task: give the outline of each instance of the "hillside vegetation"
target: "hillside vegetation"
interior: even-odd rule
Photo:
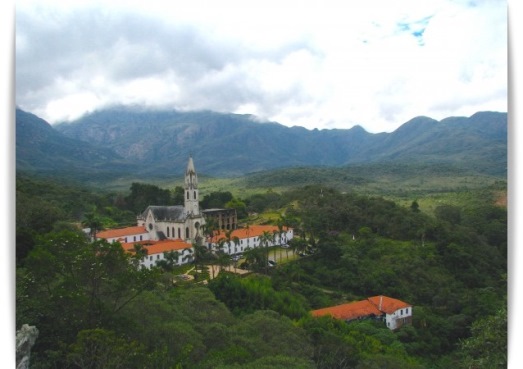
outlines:
[[[240,199],[229,194],[210,192],[202,200],[221,207],[233,202],[246,210],[240,222],[247,223],[265,213],[279,213],[277,220],[294,227],[297,237],[291,248],[303,251],[309,255],[242,278],[223,272],[206,286],[192,282],[172,283],[184,270],[170,269],[136,270],[132,258],[117,244],[110,245],[101,240],[91,244],[76,227],[90,214],[96,214],[105,227],[132,221],[134,213],[130,210],[149,198],[162,198],[166,203],[180,201],[177,188],[164,189],[148,184],[136,184],[124,192],[96,192],[84,187],[26,176],[17,178],[17,329],[23,324],[33,324],[41,331],[31,357],[31,367],[106,368],[391,368],[502,368],[506,366],[507,238],[507,211],[498,201],[507,184],[500,182],[447,194],[429,213],[420,204],[437,193],[398,203],[382,197],[353,191],[345,192],[318,184],[290,188],[281,192],[266,190]],[[381,322],[364,321],[348,324],[328,318],[311,318],[308,312],[313,309],[381,294],[407,301],[414,306],[413,324],[391,333]]]

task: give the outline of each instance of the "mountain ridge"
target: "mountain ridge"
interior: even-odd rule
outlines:
[[[85,171],[90,167],[85,163],[86,155],[91,157],[92,167],[126,172],[131,171],[142,176],[176,174],[191,154],[196,158],[199,172],[215,176],[237,176],[249,173],[289,167],[324,166],[340,167],[355,164],[386,162],[415,162],[459,164],[482,173],[505,176],[507,171],[507,114],[500,112],[479,112],[469,117],[449,117],[439,121],[423,116],[414,117],[391,133],[370,133],[360,126],[344,129],[309,130],[302,127],[287,127],[276,122],[259,122],[253,116],[206,111],[182,112],[174,110],[154,111],[124,108],[111,108],[89,114],[73,122],[47,126],[48,139],[54,142],[61,139],[63,145],[70,144],[87,152],[66,159],[78,159]],[[46,158],[49,154],[41,144],[31,160],[28,147],[32,135],[38,135],[37,125],[29,126],[27,113],[17,109],[17,166],[53,170],[64,165],[63,158]]]

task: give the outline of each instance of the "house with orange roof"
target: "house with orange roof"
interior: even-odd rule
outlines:
[[[271,239],[268,243],[268,247],[283,245],[286,245],[294,236],[292,228],[284,227],[280,230],[277,226],[269,225],[251,225],[248,227],[232,230],[229,237],[231,241],[227,241],[228,239],[225,231],[217,231],[213,236],[206,239],[208,249],[213,250],[217,250],[222,242],[223,244],[222,251],[230,255],[241,253],[248,249],[260,247],[262,244],[261,237],[266,231],[271,235]],[[234,242],[235,238],[238,242]]]
[[[363,300],[324,308],[311,311],[311,315],[315,317],[326,316],[331,316],[336,319],[344,320],[348,322],[355,320],[368,319],[376,319],[383,320],[389,329],[395,330],[404,325],[412,323],[412,305],[397,299],[391,298],[386,296],[380,295]]]
[[[144,226],[133,226],[122,228],[112,229],[101,231],[96,234],[96,237],[104,239],[111,243],[115,242],[126,243],[144,241],[146,241],[150,239],[149,233],[147,231]]]
[[[147,255],[140,261],[140,265],[147,268],[150,268],[154,266],[161,260],[166,260],[166,253],[173,252],[175,253],[176,259],[175,264],[179,266],[193,261],[194,250],[192,244],[191,244],[179,239],[177,240],[166,240],[156,241],[152,240],[146,241],[127,243],[121,243],[124,250],[131,253],[135,253],[135,244],[139,244],[147,251]]]

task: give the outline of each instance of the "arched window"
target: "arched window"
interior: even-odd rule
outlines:
[[[182,229],[178,228],[178,238],[181,239],[181,230]]]
[[[190,238],[190,236],[189,227],[186,227],[186,239]]]
[[[193,194],[194,198],[195,200],[196,198],[196,192],[195,190]]]
[[[188,190],[186,194],[187,200],[189,200],[189,192]]]
[[[176,228],[172,227],[172,237],[175,238],[175,229]]]
[[[167,236],[169,239],[170,235],[170,230],[168,226],[167,228]]]

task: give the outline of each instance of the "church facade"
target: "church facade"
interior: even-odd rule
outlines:
[[[137,217],[137,225],[143,227],[149,235],[148,239],[156,241],[168,239],[172,240],[179,239],[191,243],[204,236],[202,232],[202,226],[205,225],[205,219],[199,207],[199,199],[198,180],[192,157],[190,156],[185,173],[184,190],[184,205],[167,206],[155,205],[151,205],[146,208],[144,212]]]

